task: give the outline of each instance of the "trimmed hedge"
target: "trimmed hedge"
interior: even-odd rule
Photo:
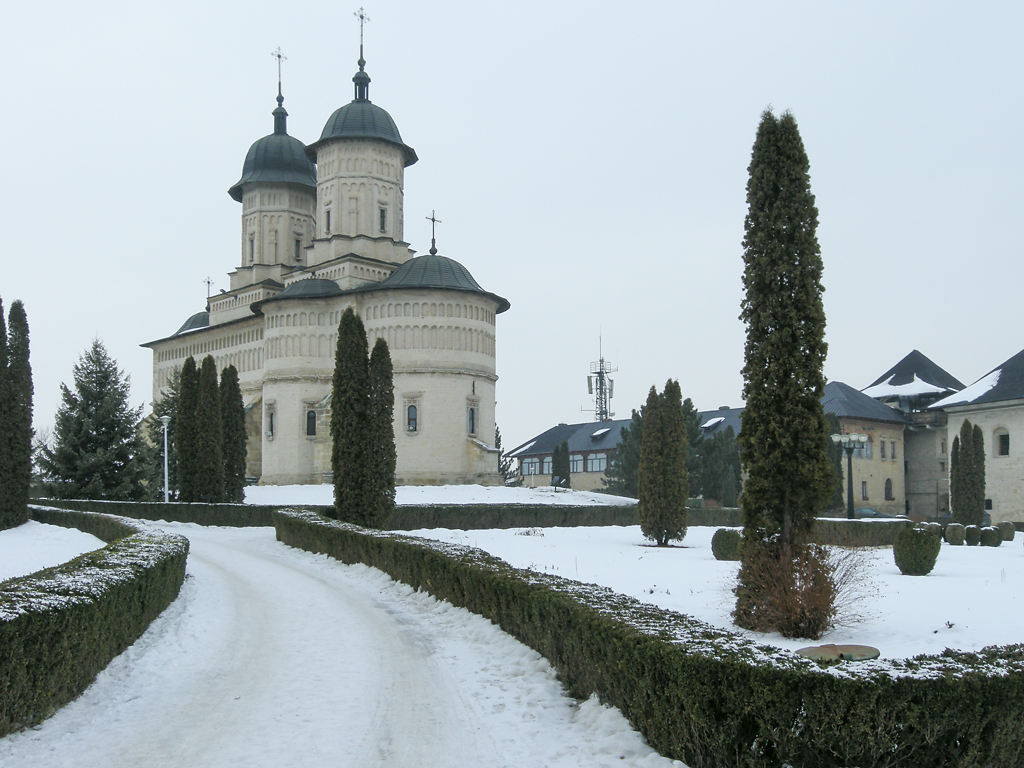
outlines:
[[[766,647],[681,614],[665,611],[597,586],[518,569],[477,549],[364,529],[303,512],[284,510],[273,515],[278,539],[286,544],[379,568],[396,579],[486,617],[549,659],[571,694],[582,697],[593,693],[622,711],[660,753],[683,760],[692,768],[763,767],[785,764],[804,766],[969,766],[1020,765],[1024,758],[1024,741],[1018,725],[1024,716],[1024,646],[992,647],[976,653],[947,652],[905,660],[846,663],[828,668],[784,650]]]
[[[1003,521],[995,524],[1002,532],[1003,541],[1013,541],[1015,537],[1015,530],[1014,523],[1007,521]]]
[[[950,523],[945,526],[944,534],[944,538],[947,543],[954,546],[960,546],[965,544],[965,528],[963,524],[955,523]]]
[[[934,568],[941,546],[941,537],[928,527],[905,528],[899,533],[893,546],[893,552],[895,563],[903,575],[922,576],[929,574]]]
[[[279,507],[266,505],[218,504],[172,502],[165,504],[161,502],[138,502],[95,500],[62,500],[40,500],[51,505],[56,505],[63,509],[85,511],[137,519],[190,523],[211,526],[247,527],[258,526],[268,527],[273,525],[272,512]]]
[[[980,546],[999,547],[1003,541],[1003,533],[998,527],[992,526],[981,527],[980,536]]]
[[[975,546],[979,544],[981,536],[981,529],[975,525],[965,525],[965,543],[969,546]]]
[[[89,513],[31,507],[31,516],[40,522],[78,528],[111,543],[56,567],[0,583],[0,736],[39,723],[81,693],[113,658],[129,647],[176,597],[184,578],[188,543],[185,537],[143,530],[126,521]]]
[[[740,549],[742,541],[742,534],[739,530],[722,528],[716,531],[712,537],[711,544],[712,552],[716,560],[737,561],[740,559]]]
[[[907,519],[880,519],[866,520],[862,519],[816,518],[810,533],[810,543],[848,547],[891,546],[900,532],[913,524]]]

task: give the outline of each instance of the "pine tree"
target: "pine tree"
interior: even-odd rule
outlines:
[[[152,402],[153,413],[147,424],[147,435],[149,443],[155,448],[150,453],[146,482],[149,499],[155,501],[163,500],[164,480],[164,427],[161,417],[168,416],[167,433],[167,482],[170,499],[176,497],[178,486],[178,471],[176,447],[176,435],[178,404],[180,395],[181,369],[172,369],[168,378],[168,382],[159,400]]]
[[[224,496],[224,467],[220,396],[217,367],[212,356],[207,355],[200,366],[196,407],[195,442],[196,462],[199,469],[196,486],[196,501],[211,503],[223,502]]]
[[[739,440],[746,478],[741,499],[746,536],[754,540],[777,533],[786,548],[798,542],[809,530],[816,514],[826,507],[833,489],[834,475],[826,450],[827,429],[821,401],[824,389],[823,365],[826,355],[821,256],[816,234],[817,215],[808,175],[809,164],[794,117],[788,112],[777,118],[768,110],[763,115],[752,152],[747,189],[748,213],[745,220],[742,318],[746,327],[745,364],[743,370],[745,408]]]
[[[29,356],[29,334],[27,318],[22,302],[16,299],[11,306],[8,317],[6,355],[6,391],[3,396],[8,404],[9,412],[3,421],[4,427],[0,439],[7,438],[9,447],[6,453],[10,474],[4,473],[0,490],[0,529],[10,526],[6,523],[21,524],[28,520],[28,506],[32,467],[32,427],[33,389]]]
[[[639,497],[637,477],[640,459],[643,429],[643,417],[642,412],[633,410],[630,426],[621,428],[619,443],[616,451],[611,456],[605,474],[601,479],[605,489],[608,493],[635,498]]]
[[[362,506],[366,497],[363,469],[367,462],[370,433],[368,408],[369,398],[368,346],[363,322],[349,307],[342,315],[339,325],[331,405],[332,465],[335,499],[335,515],[343,521],[358,522],[362,517]]]
[[[48,492],[58,498],[80,498],[126,500],[138,500],[143,494],[142,478],[144,469],[139,460],[141,449],[137,427],[142,409],[129,406],[130,382],[97,338],[76,363],[73,371],[74,391],[65,384],[61,384],[61,403],[57,411],[53,447],[42,448],[39,462]]]
[[[388,345],[384,339],[378,337],[371,353],[368,366],[369,387],[368,396],[369,425],[368,458],[364,465],[365,475],[366,500],[361,525],[381,529],[391,517],[395,504],[395,475],[397,462],[393,418],[394,420],[393,368]]]
[[[189,356],[184,362],[180,376],[180,388],[175,419],[176,423],[174,449],[177,457],[178,499],[183,502],[194,502],[199,500],[199,475],[201,470],[197,449],[197,437],[198,425],[197,414],[199,391],[199,374],[194,357]]]
[[[219,398],[221,415],[224,500],[233,503],[242,503],[244,499],[246,464],[246,437],[244,405],[240,388],[237,370],[232,364],[221,371]]]

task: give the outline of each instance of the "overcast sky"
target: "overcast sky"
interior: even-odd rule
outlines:
[[[767,107],[795,114],[808,154],[819,215],[829,346],[826,376],[862,389],[916,347],[967,385],[1024,347],[1021,321],[1022,93],[1024,5],[1013,2],[535,2],[367,2],[366,55],[372,101],[388,110],[421,160],[405,172],[405,237],[420,254],[429,248],[431,209],[437,210],[439,252],[464,264],[485,289],[508,298],[512,309],[498,317],[498,419],[507,449],[557,423],[591,420],[585,379],[602,337],[605,356],[617,369],[612,407],[619,418],[640,406],[649,387],[675,377],[700,410],[740,405],[744,329],[739,321],[746,170],[760,114]],[[70,382],[73,362],[97,335],[132,378],[135,404],[151,400],[151,352],[138,344],[169,335],[205,304],[207,275],[219,291],[240,259],[240,206],[227,196],[251,142],[272,131],[278,45],[284,50],[284,93],[291,134],[310,144],[335,109],[351,100],[359,33],[354,4],[291,2],[19,3],[5,12],[2,222],[4,306],[22,298],[30,321],[37,428],[52,425],[61,380]]]

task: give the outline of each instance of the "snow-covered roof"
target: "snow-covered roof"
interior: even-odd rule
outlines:
[[[710,419],[701,424],[700,427],[702,429],[709,429],[725,421],[725,417],[719,416]]]
[[[1002,373],[1001,369],[996,369],[962,390],[934,403],[932,407],[937,408],[960,404],[969,404],[987,394],[998,385]]]
[[[925,394],[938,394],[951,392],[949,388],[934,385],[922,380],[915,375],[910,382],[901,384],[892,383],[895,376],[888,381],[865,388],[861,392],[870,397],[877,399],[902,396],[907,397]]]
[[[530,449],[536,442],[536,440],[533,440],[515,449],[507,454],[508,457],[513,457]]]
[[[936,364],[926,356],[915,349],[868,386],[860,391],[872,398],[907,397],[938,394],[964,389],[964,384]]]
[[[597,439],[611,431],[611,428],[607,427],[604,427],[593,432],[591,436],[593,439]]]

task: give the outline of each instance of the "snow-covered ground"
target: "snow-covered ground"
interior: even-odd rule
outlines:
[[[61,564],[79,555],[106,546],[103,541],[92,535],[78,530],[48,525],[31,520],[21,526],[0,532],[0,581],[29,574],[41,569]]]
[[[593,700],[579,703],[565,696],[548,662],[483,619],[398,583],[366,566],[351,566],[282,545],[269,528],[232,529],[161,523],[158,527],[188,536],[191,543],[187,577],[180,596],[135,644],[109,665],[83,695],[38,727],[0,739],[0,764],[6,768],[39,768],[167,766],[277,768],[284,766],[507,767],[661,766],[682,765],[654,753],[618,712]],[[0,561],[4,558],[12,532],[0,532]],[[48,542],[35,548],[50,551]]]
[[[455,486],[401,486],[396,489],[396,505],[445,504],[538,504],[583,506],[602,505],[621,505],[636,504],[636,499],[592,492],[558,489],[547,486],[535,488],[469,485]],[[334,503],[332,485],[292,485],[288,486],[250,486],[245,489],[245,503],[264,505],[330,505]]]
[[[681,546],[656,548],[643,538],[638,526],[487,530],[419,530],[409,534],[478,547],[514,565],[608,587],[641,600],[702,619],[710,624],[738,631],[761,642],[792,649],[816,643],[854,643],[878,647],[884,658],[900,658],[952,648],[975,650],[991,644],[1024,643],[1024,624],[1016,618],[1024,614],[1024,550],[1021,535],[997,548],[943,545],[934,571],[926,577],[903,576],[895,565],[891,547],[863,549],[861,599],[850,607],[860,618],[851,617],[819,641],[785,639],[782,635],[745,632],[731,624],[730,614],[736,600],[732,594],[738,563],[714,560],[710,544],[715,527],[690,527]]]

